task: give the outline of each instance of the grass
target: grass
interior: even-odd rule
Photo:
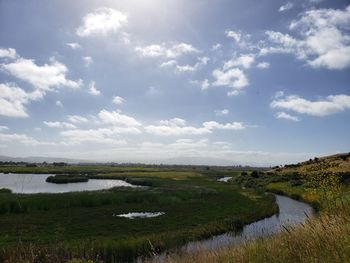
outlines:
[[[79,176],[81,175],[76,176],[72,175],[56,175],[54,176],[50,176],[46,178],[46,182],[50,183],[61,184],[73,183],[84,182],[88,182],[89,178],[85,176]]]
[[[169,169],[153,171],[131,171],[125,168],[123,172],[106,172],[109,168],[100,173],[103,167],[96,173],[89,172],[88,178],[126,179],[130,182],[151,186],[143,188],[116,188],[102,191],[56,194],[37,194],[29,195],[2,193],[0,200],[0,261],[13,262],[62,262],[73,258],[101,260],[107,262],[131,261],[139,256],[148,256],[155,252],[159,252],[169,248],[180,246],[190,241],[236,229],[245,224],[273,214],[277,209],[272,196],[267,196],[262,193],[252,189],[243,190],[233,184],[217,182],[217,178],[227,175],[238,175],[236,171],[226,170],[188,170],[170,171]],[[150,212],[165,212],[163,216],[147,219],[131,219],[112,217],[113,214],[143,211]]]
[[[318,217],[308,219],[305,224],[287,228],[281,233],[272,237],[260,239],[235,247],[233,246],[215,251],[200,250],[194,254],[188,254],[181,252],[169,256],[161,262],[173,263],[182,262],[189,263],[204,262],[241,262],[258,263],[262,262],[283,263],[290,263],[299,262],[303,263],[316,262],[350,262],[350,188],[348,177],[350,170],[350,153],[321,158],[317,158],[295,165],[289,165],[282,168],[278,167],[271,171],[260,173],[254,178],[249,174],[236,176],[231,182],[244,186],[252,186],[280,194],[286,195],[298,200],[302,200],[311,204],[320,211]]]
[[[230,247],[213,252],[205,251],[201,251],[195,254],[184,254],[172,255],[161,262],[174,263],[196,263],[209,262],[214,263],[218,262],[253,263],[261,262],[282,263],[293,263],[298,262],[302,263],[319,262],[331,263],[336,262],[349,262],[350,256],[350,216],[347,210],[343,210],[339,214],[322,214],[319,218],[311,219],[302,226],[294,229],[290,228],[275,236],[247,243],[238,247]]]
[[[178,247],[190,241],[206,237],[231,230],[237,230],[240,226],[276,212],[272,196],[262,194],[266,190],[308,202],[320,211],[319,216],[311,219],[301,226],[286,228],[283,232],[272,237],[256,240],[237,247],[230,247],[212,252],[203,250],[195,254],[178,253],[170,255],[161,262],[247,262],[251,263],[264,262],[289,263],[300,262],[350,262],[350,193],[349,188],[350,154],[341,154],[323,158],[317,158],[299,164],[247,173],[227,168],[213,167],[162,168],[156,167],[141,167],[133,169],[122,167],[85,167],[84,172],[90,178],[123,179],[131,183],[143,185],[148,187],[135,189],[123,188],[94,192],[45,195],[17,195],[4,192],[0,196],[0,238],[0,259],[6,263],[23,262],[61,262],[78,263],[117,262],[132,261],[138,256],[150,256],[170,248]],[[146,210],[152,212],[165,212],[164,216],[142,220],[133,220],[109,217],[113,213],[141,212]],[[78,167],[63,167],[59,172],[82,173]],[[217,178],[232,176],[228,183],[217,182]]]

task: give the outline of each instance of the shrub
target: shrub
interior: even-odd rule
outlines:
[[[259,176],[259,172],[255,170],[251,172],[251,176],[254,178],[258,178]]]
[[[0,194],[3,193],[7,193],[5,194],[12,193],[12,190],[5,188],[1,188],[0,190]]]

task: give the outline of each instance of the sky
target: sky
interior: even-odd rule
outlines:
[[[297,162],[312,157],[350,151],[350,2],[343,0],[255,0],[130,0],[126,1],[12,0],[0,0],[0,155],[19,157],[37,156],[70,158],[103,162],[126,162],[231,165],[275,165]]]

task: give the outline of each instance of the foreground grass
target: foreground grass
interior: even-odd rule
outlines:
[[[255,263],[259,262],[286,263],[293,263],[298,262],[302,263],[319,262],[325,262],[329,263],[338,262],[349,262],[350,258],[350,215],[347,210],[343,210],[337,214],[324,214],[317,218],[308,220],[304,225],[294,228],[288,228],[283,232],[275,236],[254,241],[238,247],[231,247],[213,252],[203,250],[195,254],[184,254],[172,255],[161,262],[175,263],[224,262],[246,263],[250,262]]]
[[[184,251],[180,251],[161,260],[147,261],[154,263],[162,262],[171,263],[204,263],[208,262],[213,263],[217,262],[252,263],[263,263],[267,262],[276,263],[290,263],[301,262],[299,263],[320,262],[330,263],[337,262],[350,262],[350,202],[349,187],[345,185],[338,187],[337,191],[329,188],[308,188],[301,186],[294,186],[289,182],[282,182],[280,183],[270,183],[265,187],[270,191],[289,196],[295,199],[304,201],[309,203],[321,211],[319,216],[314,218],[309,218],[304,224],[285,228],[280,234],[267,238],[262,238],[254,241],[250,241],[240,246],[232,246],[215,251],[209,251],[205,249],[200,249],[194,253],[188,254]]]
[[[192,263],[238,262],[261,263],[265,262],[280,263],[291,263],[298,262],[302,263],[317,262],[331,263],[336,262],[350,262],[350,187],[349,183],[350,167],[350,154],[342,154],[311,160],[295,165],[290,165],[283,168],[278,168],[263,174],[257,174],[254,178],[241,175],[234,178],[234,183],[250,187],[254,185],[276,193],[286,195],[309,203],[320,212],[318,217],[308,219],[305,224],[287,228],[281,233],[271,237],[248,242],[241,246],[232,246],[216,251],[199,250],[193,254],[187,254],[181,251],[168,257],[161,262],[175,263],[179,262]]]

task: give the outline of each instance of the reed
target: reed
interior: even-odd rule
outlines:
[[[161,262],[174,263],[203,263],[208,262],[213,263],[217,262],[254,263],[266,262],[281,263],[293,263],[298,262],[302,263],[319,262],[349,262],[350,258],[350,219],[349,206],[345,206],[336,213],[324,213],[317,218],[309,219],[305,224],[295,227],[286,228],[283,232],[275,236],[250,242],[238,247],[230,247],[216,251],[211,251],[201,250],[194,254],[188,254],[180,253],[169,256]],[[159,261],[148,261],[154,263]]]

